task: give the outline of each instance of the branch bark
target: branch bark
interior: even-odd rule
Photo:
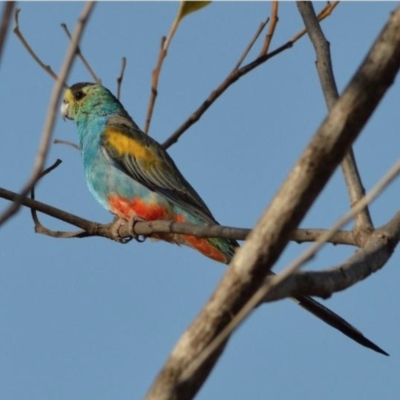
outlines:
[[[243,76],[275,56],[290,48],[307,32],[304,28],[284,44],[267,54],[260,55],[254,60],[241,68],[237,68],[238,63],[231,72],[217,88],[213,90],[207,98],[191,115],[190,117],[179,126],[162,145],[165,149],[177,142],[182,135],[195,123],[197,122],[208,109],[229,87]],[[337,1],[328,4],[319,14],[317,19],[322,20],[329,16],[338,3]],[[253,45],[251,40],[248,47]],[[273,28],[271,32],[272,36],[275,28]],[[242,59],[240,61],[239,65],[241,65]]]
[[[60,209],[27,197],[24,197],[16,193],[0,187],[0,197],[15,202],[19,202],[21,205],[40,212],[82,229],[82,231],[76,232],[71,232],[53,231],[43,227],[38,229],[38,225],[35,226],[35,232],[58,238],[81,238],[95,236],[104,237],[110,239],[114,239],[112,231],[113,224],[102,224],[85,219]],[[218,225],[207,225],[201,226],[188,223],[165,221],[157,221],[145,222],[139,221],[135,223],[134,233],[128,224],[121,226],[118,231],[118,235],[123,238],[133,238],[132,233],[135,235],[150,236],[156,233],[167,233],[188,234],[199,237],[219,237],[238,240],[245,240],[252,229],[230,227]],[[327,231],[323,229],[297,229],[290,238],[298,243],[311,242],[316,240]],[[338,231],[329,243],[358,246],[351,231]]]
[[[312,2],[298,1],[297,3],[299,11],[302,17],[317,57],[316,65],[321,86],[328,109],[331,110],[339,96],[334,76],[330,51],[330,44],[326,39],[314,10]],[[341,165],[352,207],[365,195],[365,192],[357,166],[353,150],[350,147],[348,152],[344,158]],[[362,242],[363,237],[362,232],[368,233],[372,231],[373,226],[368,207],[356,216],[355,223],[356,234]]]
[[[303,272],[299,272],[295,273],[269,293],[264,299],[264,301],[273,301],[285,298],[289,296],[294,297],[306,295],[324,298],[329,298],[333,293],[344,290],[365,279],[369,276],[383,267],[388,261],[400,240],[400,210],[387,224],[376,230],[370,235],[363,248],[356,251],[354,255],[341,265],[323,271]]]
[[[400,67],[400,6],[392,15],[359,69],[315,135],[257,225],[233,259],[225,275],[212,296],[197,318],[181,338],[147,394],[146,400],[192,399],[207,377],[224,348],[226,342],[221,346],[189,376],[185,376],[185,370],[241,309],[264,281],[273,265],[284,249],[291,234],[298,225],[340,162],[393,81]]]
[[[45,163],[50,145],[53,131],[55,124],[55,117],[57,113],[60,96],[76,56],[76,50],[87,23],[95,4],[94,2],[87,2],[84,6],[75,28],[70,44],[67,50],[66,55],[59,74],[55,83],[51,96],[46,119],[33,168],[32,174],[21,191],[21,196],[26,196],[31,190],[39,177]],[[20,209],[20,202],[15,202],[0,215],[0,226],[4,223]]]
[[[8,33],[8,29],[11,16],[16,2],[10,1],[4,3],[3,10],[0,27],[0,61],[1,63],[3,49]]]

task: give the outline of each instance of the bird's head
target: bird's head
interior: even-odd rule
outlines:
[[[79,120],[92,116],[104,116],[117,113],[123,108],[120,103],[110,91],[100,84],[94,83],[76,83],[66,90],[61,107],[61,113],[63,117],[79,122]]]

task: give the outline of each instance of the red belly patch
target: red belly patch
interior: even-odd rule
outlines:
[[[114,195],[110,195],[108,199],[111,212],[115,214],[120,218],[128,220],[134,217],[137,217],[147,221],[166,220],[180,222],[189,222],[181,215],[175,215],[171,209],[153,202],[145,202],[139,198],[135,198],[131,200]],[[154,234],[153,238],[161,239],[170,242],[174,242],[180,244],[185,244],[197,250],[206,256],[220,262],[226,263],[227,259],[223,253],[208,240],[204,238],[200,238],[190,235],[164,234]]]
[[[145,203],[141,198],[135,198],[131,200],[119,197],[115,195],[110,195],[108,199],[110,206],[110,210],[119,217],[123,218],[128,220],[133,217],[138,217],[145,220],[149,221],[158,220],[167,220],[172,219],[171,212],[165,207],[153,202]]]

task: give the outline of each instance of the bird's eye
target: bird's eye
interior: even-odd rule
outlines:
[[[81,100],[85,95],[86,94],[82,91],[77,91],[74,96],[76,100]]]

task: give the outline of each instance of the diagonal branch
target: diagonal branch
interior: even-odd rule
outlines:
[[[81,60],[87,70],[92,78],[96,83],[101,83],[101,79],[97,76],[84,56],[80,48],[80,46],[77,46],[76,50],[76,54]],[[65,23],[61,23],[61,26],[64,31],[69,39],[72,40],[72,38],[67,25]]]
[[[224,348],[225,342],[189,376],[184,377],[186,368],[228,324],[231,319],[238,313],[264,281],[273,265],[284,249],[291,234],[298,225],[335,170],[392,83],[400,67],[400,6],[392,15],[370,51],[348,86],[310,142],[281,188],[244,244],[237,252],[222,280],[206,305],[175,347],[146,396],[146,400],[192,399],[207,377]]]
[[[152,117],[157,96],[158,96],[158,83],[160,74],[164,59],[166,58],[168,48],[165,45],[167,37],[163,36],[160,43],[160,49],[156,65],[152,73],[151,93],[147,111],[145,126],[143,130],[146,133],[148,133]]]
[[[322,89],[328,109],[331,110],[333,106],[339,97],[332,66],[329,43],[326,39],[316,16],[311,2],[299,1],[297,3],[299,11],[301,15],[316,53],[317,59],[316,65]],[[353,151],[351,147],[342,162],[342,168],[352,207],[366,194],[365,193],[356,163]],[[364,232],[370,232],[373,228],[372,221],[367,207],[364,211],[358,214],[355,220],[355,226],[357,231]]]
[[[204,102],[179,126],[162,145],[166,149],[178,141],[181,136],[195,123],[197,122],[208,109],[229,87],[243,76],[284,51],[292,47],[296,41],[300,39],[306,32],[305,28],[290,40],[273,51],[269,53],[260,56],[248,64],[238,69],[234,69],[223,81],[217,88],[213,90]],[[327,5],[321,12],[318,17],[321,20],[327,17],[339,2],[335,2]]]
[[[277,24],[279,20],[278,14],[278,10],[279,2],[277,1],[273,1],[271,7],[271,22],[267,33],[261,50],[259,56],[261,56],[267,54],[274,34]]]
[[[266,20],[261,23],[260,24],[257,30],[247,46],[240,57],[233,70],[238,70],[250,51],[260,35],[269,21],[268,17]]]
[[[343,264],[324,271],[314,271],[298,272],[292,275],[267,295],[265,301],[275,300],[302,295],[317,296],[323,298],[329,298],[333,293],[344,290],[363,280],[380,269],[387,263],[400,239],[400,211],[391,220],[388,224],[374,231],[367,240],[363,249],[359,250]]]
[[[41,60],[33,50],[26,40],[25,38],[22,34],[20,30],[19,23],[19,14],[21,10],[20,8],[17,8],[15,12],[15,17],[14,15],[15,21],[14,34],[17,36],[28,53],[41,68],[45,71],[55,80],[59,79],[58,78],[57,76],[49,65],[44,64]],[[68,88],[68,85],[64,83],[64,89]]]
[[[294,273],[314,256],[338,230],[352,219],[387,187],[400,172],[400,160],[396,164],[360,202],[341,218],[316,242],[305,251],[279,274],[272,277],[268,277],[264,284],[257,290],[224,329],[220,333],[189,366],[185,373],[184,379],[194,373],[197,368],[219,347],[225,343],[229,336],[244,320],[252,311],[259,304],[272,293],[286,283]],[[351,279],[336,279],[337,284],[336,291],[343,290],[348,287],[367,277],[373,272],[366,268],[364,264],[368,264],[362,249],[352,257],[347,264],[351,261],[350,265],[357,265],[358,276]],[[379,260],[379,262],[375,262],[376,257],[370,255],[376,271],[384,266],[394,249],[396,243],[391,246],[385,246],[383,249],[385,253]],[[382,248],[381,243],[387,245],[387,240],[379,240],[380,244],[377,247],[377,241],[371,240],[371,234],[369,243],[373,250],[372,254],[376,256],[375,247]],[[326,291],[326,287],[330,285],[325,285],[324,292],[322,289],[319,295],[329,297],[334,291]],[[367,346],[383,354],[389,355],[374,344]],[[341,269],[340,274],[346,276],[346,272]],[[379,233],[380,239],[382,239],[382,235]],[[304,296],[301,292],[298,296]]]
[[[12,13],[13,10],[16,2],[10,1],[6,2],[5,1],[3,8],[3,12],[1,20],[0,31],[0,61],[1,63],[3,49],[8,33],[8,28]]]
[[[57,113],[60,96],[74,61],[76,54],[76,49],[92,11],[96,3],[88,1],[84,6],[81,14],[76,25],[75,30],[59,74],[56,81],[51,95],[50,102],[39,146],[31,175],[27,182],[21,191],[23,197],[28,194],[36,182],[42,170],[47,157],[48,152],[51,141],[52,134],[55,123],[55,118]],[[15,202],[0,215],[0,226],[19,210],[20,202]]]

